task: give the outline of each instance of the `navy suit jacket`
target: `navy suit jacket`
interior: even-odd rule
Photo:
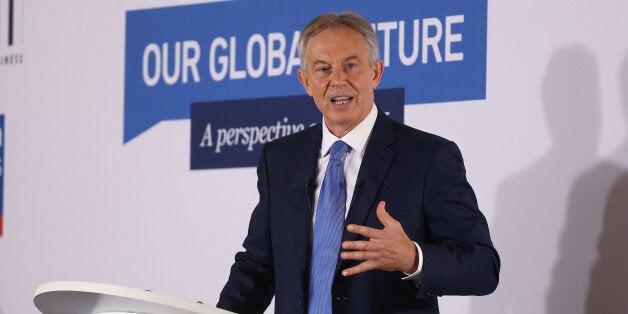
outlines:
[[[360,262],[338,260],[332,291],[334,313],[438,313],[437,295],[481,295],[490,293],[497,287],[500,264],[498,255],[492,245],[486,220],[478,208],[475,194],[466,179],[462,156],[455,143],[434,135],[423,132],[393,121],[380,111],[366,147],[346,223],[383,228],[376,215],[376,206],[383,200],[390,215],[401,223],[408,236],[420,245],[423,253],[423,265],[420,284],[402,280],[404,273],[373,270],[350,277],[343,277],[339,271],[355,265]],[[261,154],[257,171],[258,177],[259,202],[252,214],[247,237],[243,244],[245,251],[237,253],[228,281],[222,291],[217,307],[240,313],[262,313],[275,295],[275,313],[307,313],[309,276],[312,205],[317,164],[322,137],[321,124],[266,144]],[[344,230],[343,240],[354,240],[362,238]]]

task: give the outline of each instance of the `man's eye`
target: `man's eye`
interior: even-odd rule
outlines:
[[[323,73],[329,71],[329,67],[320,67],[316,70]]]
[[[345,66],[349,69],[352,69],[356,67],[356,64],[352,63],[350,63]]]

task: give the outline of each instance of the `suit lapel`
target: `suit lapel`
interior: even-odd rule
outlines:
[[[291,224],[290,233],[283,235],[292,239],[295,248],[291,256],[283,256],[283,258],[289,258],[294,261],[295,271],[295,276],[291,279],[300,281],[303,289],[303,294],[307,295],[311,245],[310,246],[312,214],[312,200],[314,195],[316,171],[322,136],[321,125],[317,125],[303,131],[298,141],[293,143],[290,150],[291,154],[290,158],[299,164],[289,169],[290,173],[286,173],[286,181],[290,181],[294,186],[294,191],[299,191],[289,197],[298,200],[294,203],[299,205],[289,210],[280,222]]]
[[[358,175],[356,189],[351,203],[346,221],[346,225],[351,224],[364,225],[367,217],[372,210],[375,210],[376,206],[375,202],[378,192],[396,152],[390,146],[395,140],[393,122],[380,111],[370,136]],[[345,227],[343,231],[342,241],[351,241],[356,239],[358,235],[348,232]],[[341,262],[339,262],[336,271],[338,272],[341,267]]]
[[[301,142],[303,149],[296,150],[302,153],[301,155],[294,155],[295,159],[300,161],[304,164],[301,169],[302,173],[295,173],[294,175],[300,178],[303,178],[303,185],[305,188],[305,192],[307,204],[307,208],[310,219],[308,222],[311,226],[311,219],[313,211],[312,207],[316,180],[318,159],[322,138],[322,133],[321,124],[311,127],[303,137]]]

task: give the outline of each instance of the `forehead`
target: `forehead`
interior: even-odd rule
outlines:
[[[358,32],[349,27],[339,27],[341,28],[326,29],[311,37],[308,43],[307,48],[308,58],[312,58],[313,63],[322,58],[342,58],[351,56],[352,57],[363,58],[368,56],[367,46],[364,37]]]

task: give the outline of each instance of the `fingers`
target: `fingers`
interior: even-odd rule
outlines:
[[[386,211],[385,207],[386,201],[380,201],[376,210],[376,214],[379,220],[385,228],[390,227],[398,228],[397,227],[399,224],[397,220],[396,220]],[[375,239],[381,236],[381,230],[357,225],[351,224],[347,226],[347,231],[358,234],[371,239]]]
[[[345,260],[359,260],[364,261],[359,264],[350,268],[343,270],[343,276],[350,276],[375,269],[390,271],[396,270],[410,273],[408,270],[416,269],[415,263],[417,254],[415,245],[405,232],[401,223],[388,214],[385,201],[380,201],[377,207],[376,214],[378,219],[384,227],[383,229],[377,229],[369,227],[351,224],[346,227],[349,232],[363,236],[367,240],[353,241],[346,241],[341,244],[344,250],[339,256]]]
[[[342,248],[346,250],[353,250],[368,251],[368,249],[369,241],[346,241],[342,242]]]
[[[342,275],[346,277],[351,276],[371,270],[372,270],[377,268],[377,264],[373,262],[369,261],[365,261],[365,262],[359,264],[359,265],[349,268],[346,269],[342,271]]]
[[[342,242],[342,248],[345,250],[350,250],[362,252],[381,252],[386,250],[386,248],[382,246],[381,241],[373,240],[368,241],[346,241]]]
[[[342,252],[341,254],[341,258],[345,260],[373,260],[378,258],[380,254],[376,252],[362,251],[353,251],[349,252]]]
[[[346,251],[341,253],[340,257],[345,260],[360,260],[365,261],[358,265],[341,271],[343,276],[351,276],[377,268],[380,265],[377,261],[381,255],[371,241],[346,241],[342,243],[342,249],[352,250],[354,251]]]

